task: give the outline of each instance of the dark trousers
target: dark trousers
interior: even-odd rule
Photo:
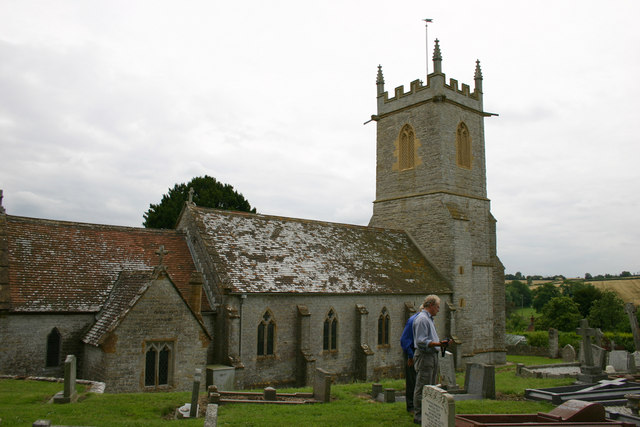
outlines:
[[[414,407],[413,398],[416,379],[416,372],[413,366],[408,366],[408,357],[405,353],[404,358],[405,373],[406,389],[405,393],[406,401],[406,407],[407,411],[413,411]]]

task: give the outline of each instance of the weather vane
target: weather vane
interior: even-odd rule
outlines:
[[[427,18],[422,20],[425,22],[426,38],[426,63],[427,77],[429,73],[429,51],[428,30],[428,24],[433,22],[433,19]]]

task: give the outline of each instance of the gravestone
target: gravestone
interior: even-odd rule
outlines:
[[[65,403],[76,402],[78,398],[76,390],[76,357],[73,355],[67,355],[64,366],[64,390],[56,394],[53,399],[53,403]]]
[[[442,389],[436,386],[428,385],[423,387],[422,398],[422,427],[455,427],[455,402],[453,396],[447,393]]]
[[[382,384],[377,383],[373,383],[375,384],[372,384],[372,390],[371,395],[372,399],[376,399],[379,394],[382,393]]]
[[[636,373],[636,368],[635,361],[634,357],[625,350],[614,350],[609,353],[609,363],[614,369],[616,373]]]
[[[566,344],[563,348],[561,352],[563,361],[566,362],[571,362],[569,363],[575,362],[576,358],[576,352],[574,348],[571,344]]]
[[[604,349],[596,347],[596,361],[594,358],[593,347],[591,343],[591,337],[597,337],[597,331],[593,328],[589,328],[587,319],[582,319],[580,322],[580,327],[575,331],[582,337],[581,350],[581,359],[584,358],[580,368],[581,373],[577,378],[578,382],[590,383],[594,383],[600,380],[607,378],[607,375],[603,373],[604,364],[606,360]]]
[[[196,367],[195,371],[192,391],[191,404],[189,415],[192,418],[196,418],[198,415],[198,406],[200,385],[201,379],[202,369]]]
[[[558,358],[559,354],[559,340],[558,329],[550,328],[548,332],[549,348],[549,357],[553,359]]]
[[[456,379],[454,363],[454,357],[452,353],[446,350],[444,357],[440,358],[439,363],[439,369],[441,381],[441,388],[448,390],[458,390],[459,388],[456,383]]]
[[[495,367],[492,365],[488,365],[477,363],[469,363],[466,365],[465,380],[465,386],[464,390],[457,390],[459,391],[449,390],[448,392],[453,395],[455,400],[491,399],[495,399]]]
[[[216,427],[217,425],[217,421],[218,405],[216,404],[209,404],[207,405],[206,416],[204,426],[205,427]]]
[[[634,363],[636,367],[636,368],[640,366],[640,351],[636,350],[636,351],[632,353],[632,357],[634,358]]]
[[[384,394],[384,402],[387,403],[394,403],[395,401],[395,389],[391,388],[386,388]]]
[[[316,374],[314,379],[313,394],[314,399],[322,402],[326,403],[330,402],[331,388],[333,378],[333,374],[330,373],[320,368],[316,368]]]
[[[276,401],[277,399],[277,393],[275,388],[271,387],[265,387],[263,393],[263,397],[265,401]]]
[[[632,303],[625,303],[625,311],[627,312],[629,319],[633,335],[634,341],[634,346],[636,351],[640,351],[640,328],[638,324],[638,320],[636,314],[636,306]]]

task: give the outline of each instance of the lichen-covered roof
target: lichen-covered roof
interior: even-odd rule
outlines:
[[[233,293],[336,293],[340,294],[371,293],[387,294],[392,293],[451,293],[450,283],[425,259],[406,233],[402,231],[324,222],[217,210],[192,206],[187,206],[216,269],[222,287]]]
[[[184,296],[188,296],[190,274],[196,270],[183,233],[175,230],[159,230],[68,222],[20,217],[6,215],[9,264],[9,279],[12,311],[29,312],[98,312],[105,302],[120,272],[127,270],[151,270],[160,263],[156,252],[162,244],[169,253],[162,259],[173,281]],[[206,311],[209,307],[204,296],[202,309]]]
[[[85,335],[83,342],[97,346],[104,335],[114,329],[117,325],[125,316],[152,283],[152,271],[123,271],[112,289],[111,294],[100,313],[98,318],[91,328]]]

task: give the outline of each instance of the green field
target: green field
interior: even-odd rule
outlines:
[[[0,415],[2,427],[11,426],[31,426],[36,419],[47,419],[58,425],[111,426],[203,426],[203,419],[172,421],[171,416],[177,408],[190,400],[190,392],[165,393],[107,394],[86,393],[83,387],[78,387],[80,398],[79,403],[62,405],[47,403],[55,393],[62,389],[62,384],[36,381],[2,379],[0,383]],[[387,404],[370,400],[371,382],[332,385],[332,400],[331,404],[289,405],[285,406],[240,404],[223,405],[219,408],[218,426],[261,426],[265,425],[282,426],[294,425],[317,426],[361,426],[380,425],[413,426],[411,416],[407,413],[403,402]],[[510,364],[496,368],[496,388],[499,400],[460,401],[456,403],[456,413],[527,413],[546,412],[554,408],[550,403],[523,401],[524,389],[558,386],[570,384],[572,379],[523,379],[515,376],[515,362],[529,364],[551,363],[551,359],[519,357],[513,359],[509,356]],[[384,388],[404,389],[404,380],[389,380],[381,382]],[[310,388],[279,390],[280,391],[310,391]],[[457,378],[460,386],[463,381],[463,373]]]

